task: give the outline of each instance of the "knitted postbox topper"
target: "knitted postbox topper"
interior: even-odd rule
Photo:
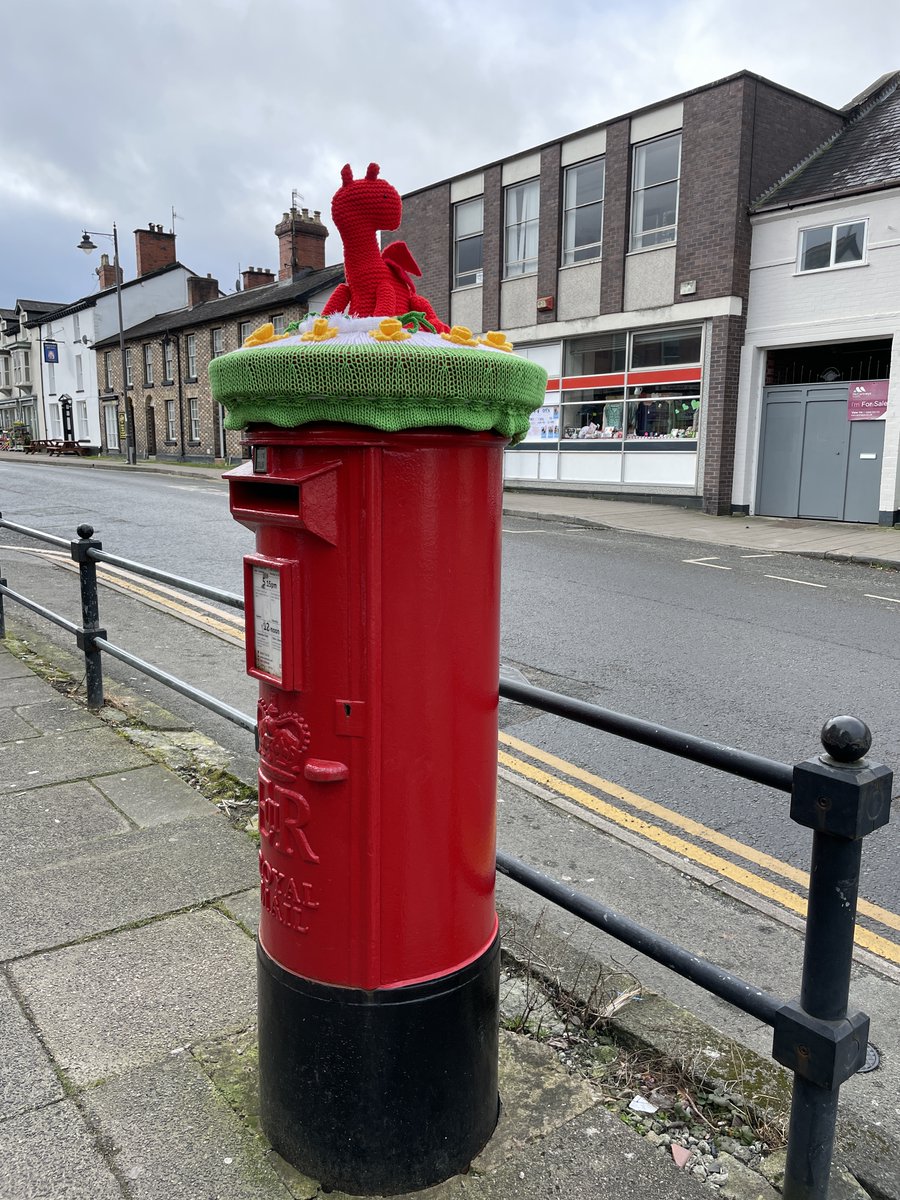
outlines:
[[[334,222],[342,237],[344,253],[345,282],[337,286],[322,311],[323,316],[346,312],[353,317],[393,317],[413,311],[423,313],[439,332],[450,329],[436,315],[430,302],[416,292],[411,275],[420,276],[421,272],[408,246],[402,241],[393,242],[381,251],[376,234],[381,230],[396,230],[401,223],[402,203],[398,190],[379,176],[379,164],[370,163],[363,179],[354,180],[350,164],[345,165],[341,171],[342,184],[333,197],[331,211]]]

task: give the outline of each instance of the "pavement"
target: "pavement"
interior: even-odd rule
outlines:
[[[0,1200],[107,1200],[212,1200],[312,1200],[326,1194],[319,1184],[298,1174],[276,1155],[259,1132],[255,1104],[255,933],[258,909],[256,845],[250,836],[162,761],[154,750],[122,735],[118,709],[96,717],[0,645],[0,844],[4,868],[0,892]],[[501,1057],[502,1118],[495,1134],[470,1171],[420,1195],[436,1200],[543,1200],[550,1196],[604,1200],[687,1200],[710,1195],[710,1185],[673,1162],[669,1148],[642,1136],[609,1111],[584,1076],[564,1063],[554,1046],[503,1031]],[[869,526],[706,516],[695,511],[584,496],[507,491],[505,513],[709,543],[900,565],[900,531]],[[765,1179],[734,1164],[723,1197],[776,1197]],[[832,1200],[865,1196],[848,1174],[834,1174]],[[647,1008],[650,1024],[675,1030],[675,1010]],[[895,1197],[898,1173],[890,1166],[873,1194]],[[870,1160],[878,1143],[865,1141],[868,1123],[854,1134],[858,1155]],[[721,1044],[721,1036],[697,1021],[698,1045]],[[90,460],[51,459],[48,463],[110,469]],[[178,466],[176,473],[210,477],[210,468]],[[170,465],[130,467],[120,469],[174,472]],[[626,1009],[637,1022],[644,1004]],[[585,973],[580,951],[574,970]]]

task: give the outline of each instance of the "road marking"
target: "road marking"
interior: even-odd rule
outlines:
[[[501,751],[499,757],[503,765],[627,829],[689,860],[705,866],[801,916],[806,914],[806,900],[800,896],[627,812],[530,764]],[[808,874],[763,852],[739,842],[711,828],[505,733],[500,733],[501,743],[605,793],[612,800],[619,800],[634,808],[803,887],[808,888]],[[892,962],[900,963],[900,945],[862,928],[857,928],[856,939],[859,945]],[[900,915],[860,898],[858,913],[900,932]]]
[[[503,527],[501,532],[512,534],[540,534],[548,531],[540,529],[526,530],[510,529],[510,528]]]
[[[793,578],[767,574],[763,577],[775,580],[784,581],[811,587],[823,589],[827,588],[827,585],[800,580]]]
[[[775,553],[755,553],[753,554],[744,554],[740,556],[742,559],[765,558],[779,556]]]
[[[886,601],[891,603],[900,604],[900,599],[888,597],[872,594],[864,594],[865,598],[871,598]]]
[[[733,568],[719,564],[711,560],[719,556],[706,556],[708,557],[682,560],[686,564],[696,565],[729,571]]]

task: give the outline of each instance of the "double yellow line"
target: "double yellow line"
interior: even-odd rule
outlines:
[[[809,874],[679,813],[501,731],[499,764],[519,776],[674,854],[706,868],[802,918],[806,916]],[[857,945],[892,963],[900,965],[900,945],[858,924],[855,937]],[[894,931],[900,931],[900,915],[860,898],[857,914]],[[750,863],[771,875],[796,885],[799,890],[792,890],[751,871],[740,863]],[[706,846],[714,846],[731,857],[710,851]]]

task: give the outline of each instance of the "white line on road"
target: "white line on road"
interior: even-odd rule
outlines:
[[[709,556],[705,558],[701,558],[682,560],[685,563],[729,571],[733,568],[716,563],[710,560],[719,556]]]
[[[757,553],[753,554],[744,554],[740,556],[743,559],[760,558],[775,557],[779,556],[775,553]]]
[[[900,604],[900,599],[894,598],[871,594],[864,594],[866,598],[871,598],[885,601],[897,604]]]
[[[785,577],[774,575],[765,575],[765,578],[777,580],[823,589],[827,588],[827,585]]]

